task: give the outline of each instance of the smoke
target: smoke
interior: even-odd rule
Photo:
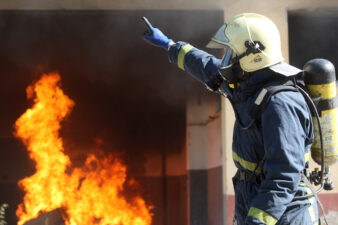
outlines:
[[[7,107],[7,112],[0,117],[3,125],[1,133],[10,136],[13,123],[27,105],[24,91],[26,86],[38,78],[41,72],[57,71],[61,74],[64,91],[77,102],[69,124],[65,126],[64,134],[79,145],[87,146],[96,137],[103,137],[108,140],[118,149],[132,149],[136,147],[153,151],[163,147],[163,139],[176,141],[168,141],[168,148],[180,150],[184,144],[185,136],[185,109],[188,84],[195,81],[168,61],[166,50],[149,45],[141,39],[141,34],[146,29],[140,17],[145,16],[171,38],[175,40],[184,40],[202,49],[223,21],[223,12],[219,11],[44,11],[8,11],[0,13],[0,59],[3,65],[0,69],[2,85],[0,102]]]

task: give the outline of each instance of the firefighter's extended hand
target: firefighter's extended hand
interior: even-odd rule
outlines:
[[[173,43],[173,40],[168,38],[167,36],[163,34],[161,30],[157,28],[154,28],[150,23],[144,16],[143,19],[146,24],[147,28],[147,30],[142,34],[143,38],[149,41],[156,46],[158,46],[163,48],[166,50],[168,50],[170,44]]]

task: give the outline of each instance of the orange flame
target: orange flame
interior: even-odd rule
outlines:
[[[70,173],[65,171],[71,166],[70,158],[63,153],[63,143],[59,135],[60,123],[70,112],[75,103],[64,94],[59,85],[60,77],[58,73],[43,74],[40,80],[27,88],[27,98],[34,98],[34,105],[23,114],[15,123],[15,135],[21,139],[26,146],[30,156],[36,163],[36,174],[19,181],[19,186],[25,191],[24,202],[19,205],[16,213],[19,219],[18,225],[21,225],[42,213],[57,209],[62,209],[64,213],[62,215],[66,225],[89,225],[93,224],[104,225],[150,225],[152,220],[151,207],[146,205],[145,201],[140,196],[128,201],[122,196],[123,186],[126,180],[126,166],[118,159],[110,155],[101,160],[92,154],[87,157],[84,167],[75,169]]]

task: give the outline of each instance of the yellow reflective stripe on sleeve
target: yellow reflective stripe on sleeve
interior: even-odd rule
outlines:
[[[259,166],[257,169],[256,168],[257,164],[257,163],[250,162],[243,159],[236,154],[237,153],[233,151],[233,154],[232,154],[234,161],[238,162],[243,168],[248,170],[252,172],[256,171],[254,172],[258,173],[257,174],[261,172],[261,168]],[[255,169],[257,170],[255,171],[255,170]]]
[[[308,162],[310,158],[310,152],[306,153],[305,152],[304,159],[305,157],[305,162]]]
[[[177,64],[180,69],[184,70],[184,59],[186,54],[193,48],[195,47],[191,46],[193,45],[187,44],[183,46],[182,46],[179,52],[177,60]]]
[[[314,222],[316,220],[315,211],[313,205],[315,202],[315,197],[309,197],[308,199],[311,205],[309,206],[308,211],[312,222]],[[300,183],[301,186],[305,188],[308,195],[312,194],[312,192],[310,188],[309,189],[305,183]]]
[[[277,219],[274,218],[274,217],[260,209],[253,207],[251,207],[247,215],[255,218],[267,225],[275,225],[277,223]]]

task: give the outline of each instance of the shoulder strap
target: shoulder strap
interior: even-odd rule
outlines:
[[[299,90],[294,86],[294,85],[293,81],[289,80],[285,82],[275,82],[268,84],[263,88],[261,90],[253,104],[250,111],[250,115],[253,120],[260,121],[261,119],[261,115],[272,96],[277,93],[283,91],[293,91],[295,92]]]

